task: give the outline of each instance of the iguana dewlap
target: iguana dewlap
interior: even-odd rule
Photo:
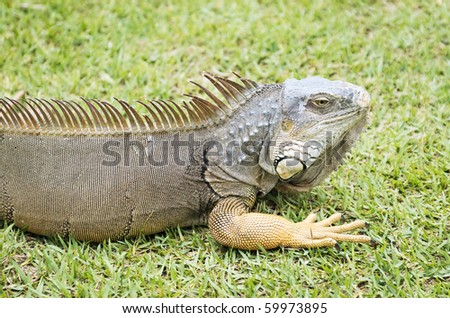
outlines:
[[[204,74],[224,98],[224,102],[203,86],[197,84],[209,98],[205,99],[189,95],[190,101],[179,104],[169,101],[153,101],[139,102],[140,112],[126,102],[118,100],[119,108],[107,102],[95,100],[72,101],[28,99],[19,102],[8,98],[0,99],[1,149],[0,167],[1,195],[0,218],[14,223],[19,227],[38,234],[69,236],[84,240],[97,241],[108,239],[121,239],[138,235],[157,233],[169,227],[208,224],[214,239],[225,245],[242,249],[333,246],[339,241],[370,242],[369,236],[342,234],[364,226],[366,222],[358,221],[338,226],[330,226],[341,217],[338,213],[318,223],[315,215],[308,216],[303,222],[295,223],[276,215],[251,212],[257,196],[266,194],[274,188],[291,192],[306,191],[320,182],[337,167],[365,124],[370,95],[362,88],[342,81],[331,81],[317,77],[300,80],[290,79],[282,84],[260,85],[238,76],[240,83],[219,76]]]

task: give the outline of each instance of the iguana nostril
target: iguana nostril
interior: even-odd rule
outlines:
[[[358,103],[361,107],[365,108],[369,107],[370,103],[370,96],[366,91],[362,91],[359,95]]]

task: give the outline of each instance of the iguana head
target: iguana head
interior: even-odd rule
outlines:
[[[340,164],[345,153],[349,151],[365,124],[370,100],[369,94],[361,87],[341,81],[332,81],[317,77],[300,80],[290,79],[285,82],[281,98],[281,123],[275,139],[275,144],[270,153],[270,157],[280,181],[277,186],[278,190],[291,192],[306,191],[320,182]]]

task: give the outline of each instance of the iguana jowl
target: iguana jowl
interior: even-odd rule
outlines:
[[[188,95],[190,100],[181,104],[159,100],[138,102],[143,111],[139,113],[125,101],[117,100],[122,110],[104,101],[82,99],[82,103],[58,100],[26,99],[21,102],[7,98],[0,99],[1,147],[1,203],[0,218],[14,223],[19,227],[41,235],[69,235],[82,240],[99,241],[159,232],[169,227],[208,224],[213,237],[220,243],[234,248],[247,249],[285,247],[312,247],[333,246],[339,241],[370,242],[370,237],[343,233],[364,226],[365,222],[357,221],[337,226],[331,226],[341,217],[337,214],[317,223],[315,214],[309,215],[303,222],[295,223],[276,215],[251,212],[257,196],[266,194],[274,188],[290,192],[306,191],[321,181],[335,169],[365,124],[370,95],[362,88],[342,81],[331,81],[316,77],[300,80],[290,79],[282,84],[261,85],[237,75],[241,83],[227,78],[206,73],[206,77],[225,98],[225,102],[201,85],[195,83],[209,99]]]

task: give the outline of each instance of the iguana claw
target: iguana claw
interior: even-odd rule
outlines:
[[[310,214],[303,222],[295,223],[297,230],[293,237],[291,242],[289,242],[289,246],[296,247],[323,247],[328,246],[332,247],[336,245],[338,241],[345,241],[365,243],[369,243],[373,241],[371,238],[365,235],[358,235],[344,234],[344,233],[355,229],[362,228],[367,226],[367,222],[359,220],[344,224],[335,226],[331,225],[340,220],[343,214],[335,213],[329,217],[319,222],[315,222],[317,218],[317,214]]]

